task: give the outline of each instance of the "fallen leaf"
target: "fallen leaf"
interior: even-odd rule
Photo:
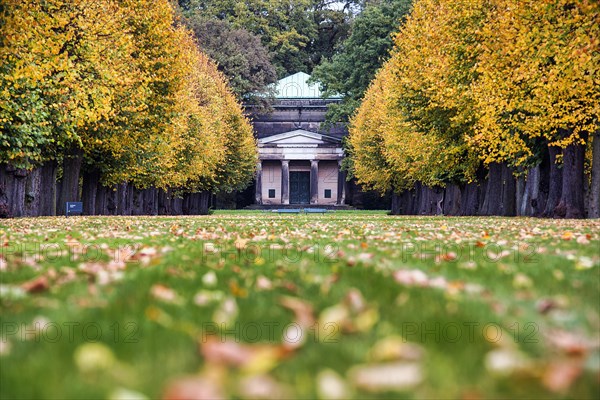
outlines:
[[[74,361],[80,371],[84,373],[89,373],[97,371],[103,371],[110,370],[115,365],[117,361],[114,354],[111,349],[102,343],[97,342],[95,343],[85,343],[77,347],[74,354]]]
[[[214,271],[210,271],[203,275],[202,280],[203,284],[206,286],[210,287],[214,287],[217,283],[217,277],[215,272]]]
[[[487,370],[492,373],[503,376],[507,376],[517,371],[529,368],[530,364],[529,360],[522,354],[515,349],[511,348],[500,348],[491,351],[486,354],[485,361],[485,365]]]
[[[22,287],[14,285],[10,285],[0,284],[0,299],[5,299],[16,300],[24,298],[27,296],[27,293]]]
[[[409,286],[427,286],[428,282],[428,277],[423,271],[415,269],[411,270],[405,269],[401,269],[394,272],[393,275],[394,279],[399,283]]]
[[[372,392],[403,391],[413,388],[422,382],[423,376],[421,367],[418,363],[410,362],[395,362],[391,363],[364,365],[354,366],[348,373],[348,380],[357,388]]]
[[[177,304],[181,304],[182,301],[174,290],[164,285],[160,284],[156,284],[151,287],[150,293],[153,297],[158,300],[168,303]]]
[[[513,281],[513,286],[516,288],[522,289],[529,288],[533,285],[533,281],[526,275],[522,273],[517,273],[514,278]]]
[[[351,398],[351,392],[345,380],[334,371],[330,369],[327,369],[320,372],[317,376],[317,392],[320,399],[327,400],[339,400]]]
[[[553,392],[564,392],[572,385],[582,372],[583,368],[583,357],[572,357],[567,359],[556,360],[550,363],[545,370],[542,378],[542,382],[546,388]]]
[[[357,313],[362,311],[366,308],[366,304],[361,292],[355,288],[351,288],[346,294],[344,301],[349,307],[352,312]]]
[[[220,400],[226,398],[220,385],[213,380],[200,376],[191,376],[187,377],[181,378],[169,384],[163,394],[163,400]]]
[[[331,339],[338,335],[341,332],[342,328],[348,325],[350,321],[350,313],[346,305],[340,303],[322,310],[319,316],[318,322],[319,338],[324,339],[326,338]]]
[[[280,304],[284,307],[292,311],[295,315],[295,321],[301,328],[306,329],[315,324],[315,318],[314,318],[312,305],[305,301],[298,298],[287,296],[282,296],[279,300]]]
[[[284,385],[276,381],[271,377],[267,375],[255,375],[257,376],[246,377],[241,379],[238,386],[238,393],[241,398],[248,399],[279,399],[290,398],[289,389]]]
[[[124,388],[118,388],[109,395],[108,400],[147,400],[150,398],[142,393],[128,389]]]
[[[222,301],[224,297],[224,293],[220,291],[215,291],[201,290],[195,295],[193,300],[196,305],[200,306],[204,306],[213,302]]]
[[[421,359],[424,353],[423,349],[420,345],[413,343],[408,343],[405,338],[398,336],[389,336],[378,341],[372,348],[369,353],[369,358],[373,361],[389,361],[402,359],[407,360],[416,361]]]
[[[213,315],[213,322],[220,325],[231,326],[236,319],[238,315],[239,310],[236,302],[233,297],[225,297],[215,311]]]
[[[600,344],[578,333],[560,330],[554,330],[549,332],[546,336],[549,344],[560,351],[568,355],[584,355],[588,353],[588,351],[594,348],[598,348]]]
[[[256,288],[259,290],[271,290],[273,286],[272,282],[266,277],[262,275],[261,275],[257,277],[256,282]]]
[[[4,338],[0,340],[0,356],[6,356],[10,354],[11,348],[11,342]]]
[[[46,291],[50,288],[48,280],[46,276],[40,276],[20,285],[22,289],[29,293],[38,293]]]
[[[585,235],[580,235],[579,237],[578,235],[576,242],[579,244],[588,244],[590,243],[589,238]]]
[[[573,232],[569,231],[566,231],[562,234],[561,239],[566,240],[571,240],[573,237]]]
[[[209,364],[224,365],[231,366],[239,368],[248,373],[263,373],[268,371],[276,366],[278,361],[286,352],[282,348],[278,346],[262,344],[250,345],[235,342],[234,340],[228,340],[224,338],[218,338],[214,336],[210,336],[203,339],[200,349],[202,355]]]

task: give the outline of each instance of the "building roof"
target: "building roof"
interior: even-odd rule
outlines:
[[[299,72],[284,78],[278,81],[276,85],[276,93],[275,98],[280,99],[322,99],[322,94],[318,84],[308,84],[307,82],[310,77],[311,76],[303,72]],[[340,98],[338,97],[329,97],[332,98]]]

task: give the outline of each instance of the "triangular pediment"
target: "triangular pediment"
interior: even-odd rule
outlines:
[[[330,145],[341,145],[341,140],[330,136],[299,129],[258,139],[259,145],[275,145],[280,146],[291,145],[296,146],[303,145],[307,146]]]

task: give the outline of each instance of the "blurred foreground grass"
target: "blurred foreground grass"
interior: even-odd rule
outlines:
[[[349,212],[320,215],[278,215],[256,212],[220,212],[208,217],[91,217],[19,219],[0,221],[0,330],[0,397],[5,398],[229,398],[480,398],[499,397],[596,398],[600,389],[600,235],[600,222],[510,218],[391,217],[382,212]]]

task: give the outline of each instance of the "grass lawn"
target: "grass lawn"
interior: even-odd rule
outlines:
[[[277,215],[259,212],[222,212],[206,217],[90,217],[18,219],[0,221],[0,323],[0,398],[186,398],[385,398],[597,398],[600,390],[600,220],[585,221],[506,218],[391,217],[382,212],[339,212],[322,215]]]

